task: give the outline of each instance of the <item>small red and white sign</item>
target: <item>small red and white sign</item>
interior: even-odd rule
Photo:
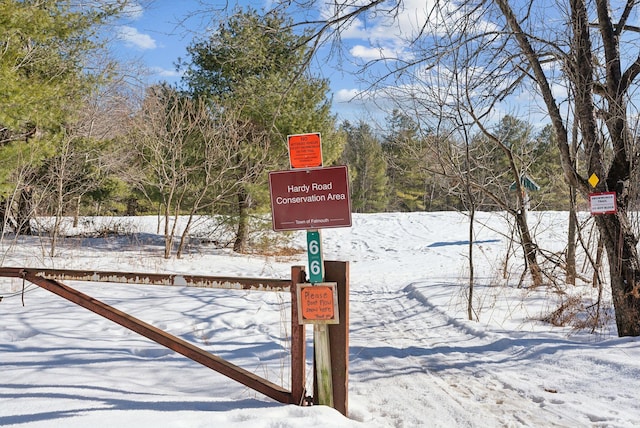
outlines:
[[[321,140],[320,133],[310,133],[308,134],[304,134],[288,135],[288,142],[290,165],[292,169],[301,168],[310,168],[323,167]]]
[[[351,226],[351,208],[348,181],[347,166],[337,166],[333,167],[270,172],[269,177],[273,229],[277,231],[294,230],[305,230]]]
[[[609,214],[613,214],[617,212],[616,193],[614,192],[603,192],[599,193],[593,193],[589,195],[590,211],[592,215]]]

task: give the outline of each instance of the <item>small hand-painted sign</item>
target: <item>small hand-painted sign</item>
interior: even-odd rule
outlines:
[[[337,283],[327,282],[328,283],[310,284],[297,284],[297,293],[299,306],[300,310],[298,312],[300,324],[339,324],[339,317],[337,291]]]

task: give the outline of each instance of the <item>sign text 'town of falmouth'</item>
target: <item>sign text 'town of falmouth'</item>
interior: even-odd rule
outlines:
[[[348,184],[347,166],[338,166],[322,168],[271,172],[269,176],[274,230],[297,230],[351,226],[351,211]]]

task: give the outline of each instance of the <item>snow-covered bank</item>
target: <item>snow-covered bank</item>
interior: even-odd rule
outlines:
[[[640,372],[640,349],[637,338],[617,338],[604,300],[601,322],[595,333],[570,327],[555,327],[539,320],[557,308],[568,295],[519,287],[518,259],[510,258],[507,280],[501,276],[509,234],[502,216],[480,212],[476,229],[474,310],[478,321],[467,321],[468,219],[459,213],[354,214],[353,227],[323,230],[324,259],[349,261],[351,277],[350,376],[349,419],[324,406],[307,407],[283,406],[154,343],[32,285],[13,280],[0,279],[0,361],[3,377],[0,386],[0,426],[31,427],[292,427],[412,427],[585,426],[632,427],[640,424],[636,390]],[[265,293],[89,283],[72,283],[82,291],[273,381],[288,386],[287,295]],[[3,265],[58,268],[181,273],[233,276],[288,278],[291,265],[306,264],[306,254],[286,258],[241,256],[206,245],[194,246],[183,259],[164,260],[154,217],[120,219],[131,235],[98,239],[66,239],[54,259],[46,256],[46,246],[36,238],[21,238],[15,244],[5,240]],[[556,252],[564,247],[566,213],[530,213],[541,247]],[[584,285],[565,291],[595,301],[598,291]],[[304,232],[294,234],[293,245],[305,248]]]

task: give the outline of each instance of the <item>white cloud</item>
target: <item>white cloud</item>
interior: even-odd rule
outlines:
[[[371,123],[382,123],[387,114],[385,110],[379,108],[377,104],[377,99],[374,95],[353,88],[349,89],[341,89],[335,92],[333,99],[334,100],[333,109],[337,116],[339,121],[350,121],[354,123],[360,120],[366,120]]]
[[[144,50],[153,49],[157,47],[156,41],[152,37],[147,34],[140,33],[136,28],[128,26],[120,26],[117,33],[118,38],[124,41],[127,46],[136,48]]]
[[[366,61],[371,60],[379,59],[384,57],[384,49],[380,48],[372,47],[368,47],[361,45],[355,45],[350,49],[350,53],[353,57],[361,59]]]
[[[426,108],[422,100],[434,100],[446,105],[454,105],[457,100],[448,83],[448,68],[434,68],[434,62],[418,61],[431,54],[433,41],[446,36],[444,30],[457,31],[464,29],[471,35],[495,31],[497,26],[486,19],[481,8],[473,12],[461,8],[454,2],[437,2],[433,0],[405,0],[402,7],[393,13],[389,13],[382,9],[358,16],[346,26],[340,28],[340,35],[347,54],[342,65],[362,79],[368,89],[343,89],[334,91],[334,108],[351,112],[364,108],[377,112],[390,111],[394,108],[412,112],[424,112]],[[487,72],[480,67],[467,71],[480,80]],[[415,63],[402,74],[395,74],[391,72],[415,60]],[[319,12],[326,18],[332,16],[335,10],[327,6]],[[357,5],[366,0],[351,0],[343,4]],[[347,8],[342,11],[343,16],[354,9]],[[518,99],[509,101],[519,106]],[[471,94],[480,98],[487,94]],[[368,87],[374,81],[375,88]],[[455,25],[459,22],[469,25]]]
[[[356,89],[341,89],[336,92],[334,97],[334,101],[339,103],[346,102],[351,102],[357,99],[359,96],[360,91]]]
[[[177,71],[174,69],[170,69],[159,67],[152,67],[151,70],[154,74],[160,76],[160,77],[173,78],[177,78],[182,76],[182,73]]]
[[[458,9],[454,3],[448,2],[437,2],[433,0],[405,0],[399,8],[391,12],[386,9],[386,4],[377,9],[361,14],[340,28],[340,37],[349,45],[349,40],[354,44],[349,53],[355,58],[362,60],[389,59],[411,59],[416,40],[432,37],[437,37],[445,27],[451,27],[453,23],[471,12]],[[479,16],[481,10],[473,13],[478,14],[478,18],[474,20],[476,31],[488,31],[496,27]],[[353,0],[339,12],[343,16],[352,12],[355,7],[362,5],[363,0]],[[336,12],[334,7],[327,5],[320,10],[320,15],[326,19],[332,18]]]

